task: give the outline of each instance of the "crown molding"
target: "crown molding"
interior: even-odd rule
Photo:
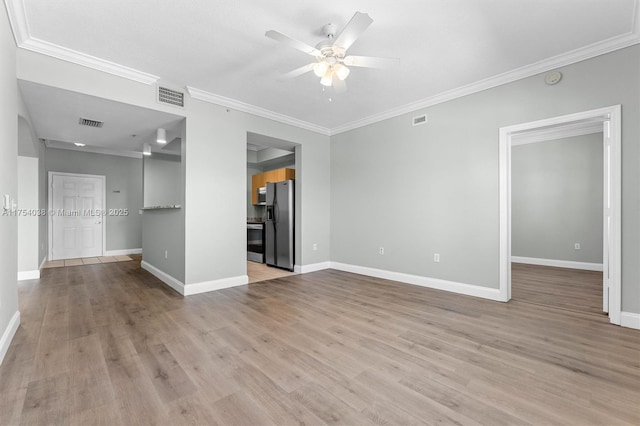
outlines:
[[[24,4],[22,0],[5,0],[4,2],[6,7],[9,20],[17,46],[20,46],[29,36],[30,32],[24,8]]]
[[[25,12],[24,4],[22,0],[5,0],[6,7],[16,43],[19,48],[32,51],[100,71],[149,85],[155,84],[159,80],[158,76],[147,73],[90,55],[86,54],[38,39],[31,36],[29,27]]]
[[[329,136],[330,134],[330,129],[269,110],[230,98],[218,95],[199,89],[187,85],[187,91],[192,98],[247,113],[304,129]]]
[[[244,112],[329,136],[341,133],[392,118],[499,86],[608,53],[640,43],[640,0],[636,0],[631,32],[605,40],[516,69],[389,110],[333,128],[328,128],[301,120],[263,108],[188,86],[187,89],[192,98]],[[26,18],[23,0],[5,0],[11,26],[18,47],[53,57],[148,85],[156,84],[160,77],[69,49],[31,37],[28,22]]]
[[[634,22],[635,28],[634,32],[611,38],[562,54],[510,71],[467,85],[448,91],[393,109],[358,120],[330,129],[330,135],[334,135],[409,113],[432,106],[483,91],[488,89],[509,83],[582,61],[631,46],[640,43],[640,31],[639,26],[640,19],[638,15],[640,7],[637,2]]]

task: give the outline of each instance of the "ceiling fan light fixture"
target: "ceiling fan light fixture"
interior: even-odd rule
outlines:
[[[314,73],[315,73],[317,77],[323,77],[327,71],[327,70],[329,66],[325,61],[322,61],[317,63],[314,67]]]
[[[166,134],[166,130],[163,128],[158,128],[157,131],[157,140],[156,138],[157,143],[161,144],[165,144],[167,143]]]
[[[332,87],[332,82],[333,72],[330,67],[325,74],[322,77],[320,81],[321,85],[328,87]]]
[[[338,63],[334,68],[334,71],[337,77],[341,80],[345,80],[348,76],[350,72],[350,69],[342,64]]]

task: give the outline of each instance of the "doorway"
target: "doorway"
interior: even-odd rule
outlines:
[[[505,302],[511,299],[512,272],[511,257],[512,242],[511,169],[512,165],[511,150],[513,145],[523,138],[540,138],[553,139],[558,132],[581,134],[598,131],[603,133],[603,263],[602,296],[602,310],[608,313],[611,323],[620,324],[621,298],[620,280],[621,272],[621,144],[620,136],[621,124],[621,107],[618,105],[610,107],[506,127],[500,129],[500,267],[500,297]]]
[[[48,199],[49,235],[49,260],[60,260],[102,256],[104,252],[105,210],[105,176],[54,172],[49,172],[49,195]]]
[[[266,191],[263,181],[277,182],[292,179],[296,181],[293,198],[294,202],[293,212],[300,212],[300,194],[301,190],[300,179],[300,144],[262,134],[247,132],[247,179],[246,183],[247,231],[247,275],[250,283],[288,276],[294,272],[266,265],[268,252],[266,242],[268,238],[266,227],[267,221],[267,212],[266,199],[261,199],[262,191]],[[294,221],[293,230],[293,244],[288,244],[288,253],[293,255],[294,270],[299,259],[300,252],[299,213],[290,215]],[[262,241],[262,253],[256,253],[257,241]],[[257,230],[252,228],[259,228],[261,233],[259,239]]]

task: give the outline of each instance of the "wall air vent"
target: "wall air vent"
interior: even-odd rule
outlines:
[[[184,93],[162,86],[157,86],[157,102],[167,104],[180,107],[184,107]]]
[[[413,117],[412,122],[413,126],[424,124],[427,122],[427,115],[425,114],[423,115]]]
[[[102,128],[104,124],[104,122],[84,118],[80,118],[79,120],[79,124],[85,126],[93,127],[96,128]]]

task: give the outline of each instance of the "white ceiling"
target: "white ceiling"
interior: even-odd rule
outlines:
[[[212,101],[251,108],[324,131],[329,134],[445,99],[452,93],[462,94],[544,71],[638,42],[638,0],[367,0],[310,0],[297,2],[280,0],[189,0],[6,0],[19,46],[49,54],[89,59],[88,55],[143,72],[140,78],[152,81],[157,78],[179,87],[191,87],[190,93],[205,93]],[[349,50],[349,54],[400,58],[397,68],[385,70],[354,68],[347,80],[348,92],[341,94],[324,91],[312,72],[292,80],[281,80],[282,74],[313,61],[310,56],[264,37],[265,31],[274,29],[313,46],[322,40],[321,27],[327,23],[337,24],[339,32],[356,11],[368,13],[374,21]]]
[[[19,87],[28,110],[32,119],[35,133],[39,138],[44,139],[49,147],[129,156],[140,158],[143,144],[149,143],[153,151],[176,155],[181,154],[172,150],[172,144],[161,145],[156,143],[156,133],[158,128],[164,128],[167,132],[167,142],[181,136],[180,124],[184,118],[180,116],[112,101],[35,83],[19,80]],[[102,128],[87,127],[79,124],[80,118],[105,122]],[[74,142],[87,144],[84,148],[75,147]]]

